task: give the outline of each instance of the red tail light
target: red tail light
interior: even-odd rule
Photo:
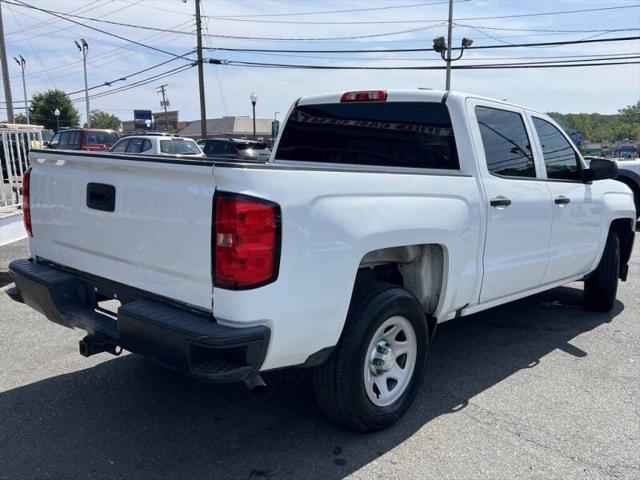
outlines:
[[[341,98],[341,102],[373,101],[387,101],[387,91],[383,90],[375,90],[373,91],[359,91],[347,92],[343,94]]]
[[[216,192],[214,203],[215,212],[213,234],[215,287],[238,290],[258,287],[275,281],[278,274],[280,247],[280,207],[275,203],[245,195]]]
[[[23,174],[22,187],[22,193],[23,207],[22,205],[24,226],[26,231],[29,236],[32,236],[31,214],[30,209],[30,181],[31,169],[29,169]]]

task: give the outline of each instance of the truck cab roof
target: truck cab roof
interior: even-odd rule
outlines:
[[[457,98],[463,101],[468,98],[480,99],[524,109],[537,112],[538,111],[504,99],[498,99],[470,93],[458,91],[449,91],[434,89],[417,88],[415,89],[378,89],[360,90],[345,92],[334,92],[302,97],[296,103],[296,105],[306,105],[336,103],[340,103],[342,98],[346,93],[369,92],[386,92],[386,102],[442,102],[449,98]]]

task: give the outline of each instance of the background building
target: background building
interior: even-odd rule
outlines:
[[[253,134],[253,121],[251,116],[224,116],[220,118],[207,119],[207,136],[212,137],[245,138],[252,138]],[[268,118],[256,118],[256,138],[266,140],[271,138],[272,119]],[[196,138],[201,136],[201,120],[196,120],[191,122],[183,129],[178,132],[182,136]]]

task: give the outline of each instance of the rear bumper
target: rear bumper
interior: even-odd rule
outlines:
[[[240,381],[258,372],[264,360],[269,341],[270,331],[266,326],[256,326],[245,328],[233,328],[216,323],[212,316],[155,298],[120,284],[79,272],[72,272],[57,266],[24,259],[12,262],[9,267],[15,279],[16,288],[7,291],[10,297],[27,305],[43,314],[51,321],[67,327],[85,330],[91,338],[104,345],[118,346],[146,357],[174,370],[182,372],[204,381],[217,382],[229,382]],[[116,314],[110,315],[103,311],[96,310],[98,299],[117,298],[123,302]]]

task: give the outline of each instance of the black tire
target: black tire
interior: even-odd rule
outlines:
[[[408,409],[419,390],[424,379],[430,337],[426,316],[418,301],[406,290],[394,285],[367,280],[357,282],[342,335],[329,360],[314,370],[314,388],[318,405],[331,420],[352,430],[360,432],[367,432],[387,428],[398,420]],[[402,395],[395,401],[389,405],[382,407],[375,405],[369,398],[365,390],[365,382],[363,372],[367,359],[368,348],[376,331],[385,321],[394,316],[402,316],[410,322],[414,330],[417,342],[416,361],[414,371]]]
[[[610,231],[608,235],[602,257],[595,271],[585,280],[584,293],[584,300],[587,307],[593,310],[604,312],[611,310],[615,303],[618,283],[620,264],[620,252],[619,239],[615,231]]]

